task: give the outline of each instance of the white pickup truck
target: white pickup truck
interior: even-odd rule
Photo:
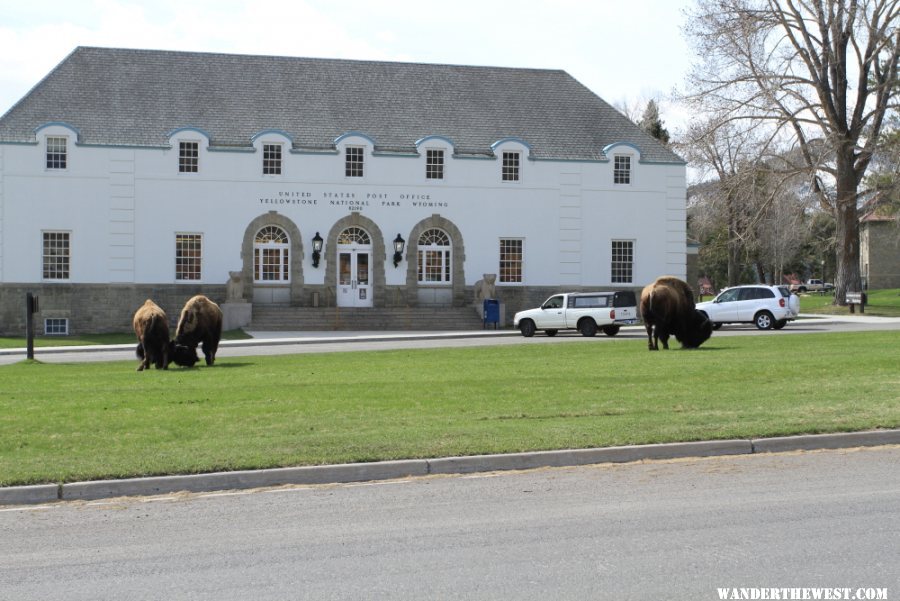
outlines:
[[[616,335],[622,325],[629,325],[638,323],[635,293],[631,291],[609,291],[602,292],[562,293],[550,297],[538,308],[519,312],[514,315],[514,326],[526,337],[532,337],[537,330],[542,330],[549,336],[555,336],[559,330],[576,329],[584,336],[595,336],[599,328],[608,336]]]
[[[831,283],[826,283],[819,279],[809,279],[804,282],[799,284],[792,284],[790,287],[790,292],[796,294],[810,292],[832,292],[835,286]]]

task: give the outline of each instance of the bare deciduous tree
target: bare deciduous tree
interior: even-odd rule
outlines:
[[[795,169],[804,172],[823,209],[830,211],[836,219],[836,302],[843,303],[845,291],[861,289],[859,258],[858,197],[861,183],[878,145],[891,97],[897,90],[900,38],[898,0],[700,0],[686,32],[696,42],[699,59],[690,78],[691,98],[701,107],[720,116],[719,125],[740,120],[762,124],[770,140],[797,148]]]

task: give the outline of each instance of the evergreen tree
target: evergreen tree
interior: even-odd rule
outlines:
[[[669,143],[670,137],[668,130],[664,126],[662,120],[660,119],[658,105],[652,98],[648,103],[646,108],[640,121],[639,126],[655,138],[667,145]]]

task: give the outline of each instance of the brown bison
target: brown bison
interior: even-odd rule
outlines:
[[[647,333],[649,350],[658,350],[658,342],[662,341],[664,349],[668,349],[668,337],[673,334],[684,348],[697,348],[712,336],[713,326],[704,313],[696,310],[693,292],[688,284],[677,278],[670,276],[663,276],[644,288],[641,295],[640,308]]]
[[[197,295],[188,300],[183,309],[176,329],[175,348],[175,360],[177,364],[190,367],[197,363],[196,347],[201,343],[207,366],[213,366],[218,346],[221,338],[223,319],[223,314],[218,305],[203,295]]]
[[[170,341],[168,320],[164,311],[149,298],[136,312],[133,319],[133,325],[134,331],[139,341],[136,352],[141,361],[137,369],[138,372],[148,368],[152,361],[158,369],[167,369],[170,361],[170,353],[173,346]]]

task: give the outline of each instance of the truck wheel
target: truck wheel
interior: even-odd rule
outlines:
[[[524,337],[530,337],[534,336],[536,330],[534,322],[530,320],[525,320],[520,323],[520,331]]]
[[[607,325],[602,328],[602,330],[606,336],[612,337],[616,335],[620,330],[620,326],[616,325]]]
[[[772,329],[774,322],[774,318],[772,314],[767,311],[761,311],[756,315],[754,319],[754,323],[758,329],[763,330]]]
[[[578,324],[578,328],[581,334],[586,337],[592,337],[596,335],[597,330],[597,326],[593,319],[589,318],[583,318]]]
[[[775,322],[772,327],[776,330],[779,330],[785,327],[788,321],[789,320],[783,319]]]
[[[798,288],[798,292],[800,293],[804,293],[807,291],[806,287],[805,287],[802,286]]]
[[[545,330],[545,332],[548,337],[552,337],[557,335],[558,330],[554,329],[549,329]]]

